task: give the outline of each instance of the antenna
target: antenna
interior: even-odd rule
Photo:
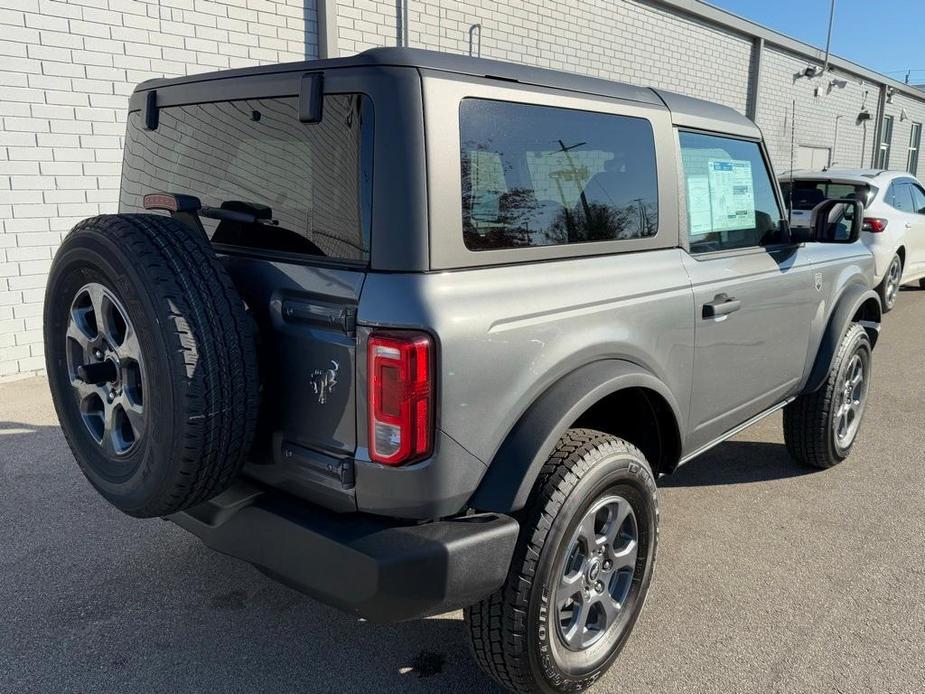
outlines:
[[[793,191],[795,182],[793,177],[794,167],[795,127],[795,97],[792,101],[791,124],[790,160],[790,174],[791,178],[788,195],[788,224],[792,226],[793,198]]]

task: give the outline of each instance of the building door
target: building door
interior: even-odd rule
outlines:
[[[796,152],[795,168],[807,170],[821,170],[827,168],[831,162],[831,149],[827,147],[823,147],[799,145]]]

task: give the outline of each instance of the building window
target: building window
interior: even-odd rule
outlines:
[[[907,162],[907,171],[913,175],[917,175],[917,168],[920,145],[922,123],[912,123]]]
[[[889,168],[890,152],[893,128],[893,116],[885,116],[883,120],[881,134],[881,139],[878,153],[877,168],[885,170]]]

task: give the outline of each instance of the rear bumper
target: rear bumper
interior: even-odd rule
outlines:
[[[282,582],[321,601],[375,622],[401,621],[449,611],[475,603],[499,588],[507,575],[519,527],[515,519],[499,514],[484,514],[417,524],[401,523],[360,514],[336,514],[280,493],[240,483],[215,499],[167,518],[200,538],[208,546],[220,552],[244,560]]]

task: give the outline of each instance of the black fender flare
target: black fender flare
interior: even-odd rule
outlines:
[[[879,296],[865,284],[855,283],[846,287],[836,303],[825,329],[810,374],[803,392],[808,393],[815,392],[824,384],[840,342],[854,318],[865,303],[872,300],[872,306],[876,305],[875,315],[860,322],[871,337],[872,346],[876,344],[876,337],[879,332],[882,312]]]
[[[670,389],[650,371],[635,363],[619,359],[606,359],[587,364],[565,375],[546,389],[532,404],[516,423],[498,450],[468,505],[479,510],[509,513],[523,508],[543,465],[563,433],[589,408],[605,396],[627,388],[644,387],[657,393],[670,405],[680,437],[681,411]]]

